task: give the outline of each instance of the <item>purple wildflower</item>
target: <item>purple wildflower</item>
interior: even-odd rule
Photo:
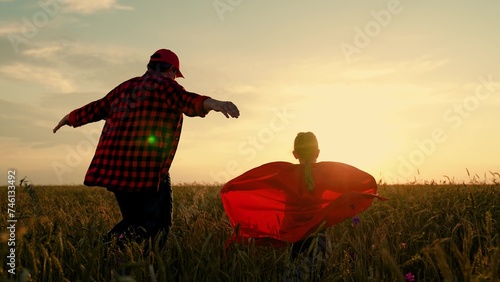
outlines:
[[[405,281],[414,282],[415,280],[415,279],[414,275],[410,272],[408,272],[404,277]]]
[[[404,242],[401,243],[401,248],[406,249],[407,248],[407,244]]]
[[[358,216],[354,216],[356,217],[353,217],[353,224],[355,228],[360,222],[360,218]]]

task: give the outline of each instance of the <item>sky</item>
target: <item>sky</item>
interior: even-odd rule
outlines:
[[[5,172],[6,184],[8,170],[15,169],[18,179],[26,176],[36,185],[80,185],[94,153],[104,120],[77,128],[64,127],[54,135],[52,130],[62,117],[74,109],[101,98],[121,82],[143,74],[150,55],[160,48],[170,49],[178,55],[184,77],[176,80],[189,91],[236,103],[242,115],[237,119],[227,119],[220,113],[212,112],[203,118],[185,118],[179,147],[170,172],[173,183],[223,183],[254,167],[273,161],[297,162],[292,156],[293,140],[298,132],[312,131],[318,138],[321,152],[318,161],[333,161],[347,163],[371,174],[379,181],[387,183],[430,182],[488,180],[500,178],[500,110],[500,33],[500,2],[391,0],[357,1],[285,1],[205,0],[201,1],[41,0],[0,0],[0,170]]]

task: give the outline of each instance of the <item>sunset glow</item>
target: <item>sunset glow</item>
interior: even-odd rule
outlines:
[[[179,55],[181,68],[185,78],[176,80],[189,91],[233,102],[240,108],[241,116],[237,119],[227,119],[219,113],[211,112],[204,118],[184,118],[182,136],[171,170],[172,182],[224,182],[251,168],[264,163],[278,160],[296,162],[292,155],[293,140],[298,132],[311,131],[317,135],[321,152],[318,161],[336,161],[350,164],[368,172],[378,180],[393,182],[444,180],[470,181],[471,175],[487,178],[500,171],[500,129],[500,82],[498,16],[500,4],[492,1],[481,3],[448,1],[432,2],[396,0],[362,2],[336,1],[276,1],[268,2],[242,1],[163,2],[147,3],[128,1],[19,1],[0,0],[0,61],[1,105],[0,139],[3,170],[14,168],[37,184],[81,184],[96,147],[103,121],[75,129],[66,127],[54,135],[51,130],[65,114],[105,95],[121,82],[144,73],[149,56],[159,48],[169,48]],[[158,137],[152,136],[147,141],[154,144]]]

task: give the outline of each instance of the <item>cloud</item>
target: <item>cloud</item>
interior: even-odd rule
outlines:
[[[92,14],[100,11],[109,10],[125,10],[130,11],[135,9],[131,6],[122,5],[118,3],[118,0],[90,0],[86,1],[74,0],[64,0],[64,12],[68,13],[87,14]]]
[[[38,2],[38,5],[34,6],[34,12],[29,16],[29,12],[24,19],[34,26],[37,30],[44,27],[46,23],[40,26],[33,22],[34,15],[42,15],[47,17],[48,21],[54,21],[57,15],[61,13],[72,14],[82,14],[87,15],[96,13],[101,11],[112,10],[123,10],[130,11],[134,10],[134,7],[119,4],[117,0],[91,0],[87,1],[71,0],[53,0],[49,1],[42,1]],[[33,33],[30,27],[23,21],[19,20],[18,22],[8,22],[4,21],[0,22],[0,37],[6,37],[13,34],[21,34],[25,32]],[[78,22],[78,19],[64,17],[64,24],[71,22]],[[0,0],[0,3],[5,2],[13,2],[13,0]]]
[[[9,35],[10,34],[20,33],[24,31],[24,27],[20,24],[10,23],[5,23],[5,22],[0,24],[0,37],[4,37]]]
[[[99,64],[105,63],[115,65],[130,61],[134,59],[132,49],[125,47],[116,45],[104,44],[83,43],[76,41],[64,40],[66,41],[49,41],[33,44],[26,48],[21,54],[25,56],[51,62],[90,62],[94,61]]]
[[[51,43],[47,44],[35,46],[22,52],[23,55],[30,57],[38,58],[43,59],[48,59],[52,60],[57,54],[58,53],[62,51],[63,47],[61,44],[58,44]]]
[[[51,114],[37,107],[27,104],[16,103],[6,100],[0,99],[0,125],[1,130],[0,137],[26,144],[35,145],[37,144],[52,143],[48,137],[51,133],[51,127],[48,123],[58,124],[51,115]]]
[[[27,44],[17,56],[8,55],[9,48],[6,42],[0,41],[0,50],[6,50],[7,53],[0,53],[0,76],[5,79],[26,82],[26,85],[42,85],[53,91],[66,93],[76,91],[80,92],[91,91],[108,92],[108,88],[116,86],[117,81],[131,78],[130,70],[135,69],[139,71],[145,70],[148,56],[141,54],[129,47],[110,44],[84,43],[76,41],[46,41]]]
[[[82,140],[87,140],[85,133],[92,132],[96,130],[99,131],[103,123],[95,123],[84,128],[78,129],[72,129],[72,134],[67,134],[68,128],[66,127],[55,135],[52,130],[64,115],[59,116],[44,108],[28,104],[12,102],[4,99],[0,99],[0,139],[9,140],[33,148],[45,148],[63,144],[68,144],[72,145],[77,144]],[[64,111],[67,113],[74,109],[65,107]],[[91,138],[96,140],[99,136]]]
[[[75,86],[73,82],[65,76],[62,72],[52,68],[36,66],[31,65],[23,63],[15,63],[7,65],[0,66],[0,74],[19,80],[26,82],[33,83],[38,83],[46,86],[53,89],[64,92],[72,92],[75,90]]]
[[[442,60],[437,60],[437,61],[421,59],[414,62],[411,62],[407,67],[411,70],[413,70],[417,72],[429,72],[439,68],[449,63],[449,60],[446,59]]]
[[[436,78],[435,71],[442,71],[441,68],[449,64],[450,60],[448,59],[435,59],[422,57],[420,58],[394,62],[383,62],[369,63],[358,66],[350,66],[340,71],[340,75],[339,79],[344,80],[353,80],[366,82],[387,83],[392,83],[395,81],[415,81],[416,76],[421,82],[424,77],[431,79]]]
[[[45,94],[40,97],[39,104],[36,105],[47,110],[55,110],[61,114],[66,113],[74,109],[79,108],[91,102],[99,99],[105,96],[108,93],[105,91],[103,92],[84,92],[62,93],[55,93]]]
[[[353,79],[364,79],[373,78],[384,75],[393,73],[395,69],[389,69],[349,69],[345,71],[344,75],[346,78]]]

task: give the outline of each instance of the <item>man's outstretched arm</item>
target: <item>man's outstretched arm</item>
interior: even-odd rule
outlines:
[[[56,126],[53,130],[53,133],[56,133],[59,129],[60,128],[65,125],[70,125],[69,120],[69,114],[68,114],[61,119],[61,120]]]
[[[207,113],[211,110],[213,110],[217,112],[222,112],[220,113],[224,114],[228,119],[229,117],[238,118],[240,114],[238,108],[232,102],[228,101],[220,101],[210,98],[209,98],[204,101],[203,102],[203,106]]]

